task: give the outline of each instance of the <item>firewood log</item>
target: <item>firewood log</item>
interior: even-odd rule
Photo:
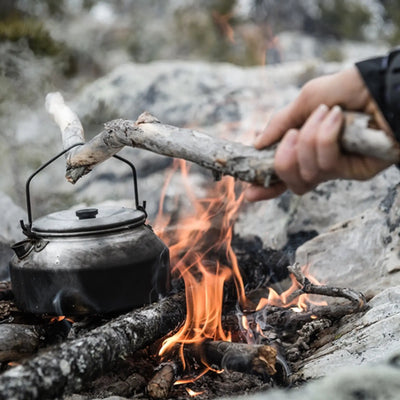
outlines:
[[[15,361],[33,354],[38,350],[40,343],[40,337],[43,333],[44,329],[38,326],[21,324],[2,324],[0,327],[0,362],[11,361]]]
[[[167,298],[157,303],[121,316],[91,331],[77,339],[65,342],[39,355],[19,366],[13,368],[0,375],[0,400],[54,399],[65,393],[80,391],[86,383],[90,382],[99,375],[112,368],[121,360],[166,334],[183,321],[185,314],[185,302],[184,295],[180,294]]]
[[[275,367],[277,355],[277,350],[271,346],[265,345],[255,345],[244,343],[239,343],[219,341],[206,341],[200,346],[196,346],[198,354],[205,361],[210,365],[214,365],[221,369],[225,369],[229,371],[245,372],[265,376],[270,376],[276,373]]]

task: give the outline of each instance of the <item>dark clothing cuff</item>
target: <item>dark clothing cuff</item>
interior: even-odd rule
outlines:
[[[384,76],[385,70],[383,64],[386,57],[378,57],[376,58],[370,59],[356,63],[356,67],[357,67],[371,95],[374,99],[378,105],[382,113],[385,115],[385,74]]]
[[[400,99],[397,93],[392,90],[394,86],[390,80],[388,80],[389,75],[388,61],[390,56],[388,57],[378,57],[355,63],[371,95],[375,101],[392,130],[398,142],[400,142],[400,120],[399,115]]]

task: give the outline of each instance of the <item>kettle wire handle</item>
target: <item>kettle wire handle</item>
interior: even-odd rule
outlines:
[[[32,212],[30,190],[30,184],[33,178],[40,172],[60,157],[69,151],[73,148],[79,146],[84,145],[84,143],[76,143],[56,155],[42,165],[35,171],[30,175],[26,182],[26,199],[28,219],[28,227],[21,221],[22,228],[29,233],[32,225]],[[142,205],[139,204],[139,200],[137,180],[137,175],[135,166],[128,160],[118,155],[114,155],[113,157],[123,162],[129,166],[132,171],[134,190],[134,197],[136,209],[143,211],[147,216],[145,209],[146,205],[145,200]]]

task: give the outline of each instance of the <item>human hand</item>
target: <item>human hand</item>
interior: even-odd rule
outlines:
[[[339,140],[343,121],[342,109],[347,110],[364,112],[372,116],[379,128],[391,133],[390,129],[364,83],[355,66],[335,74],[314,79],[305,85],[296,99],[274,116],[264,131],[256,140],[255,147],[261,149],[281,140],[275,153],[274,168],[281,181],[267,188],[253,185],[246,189],[245,196],[248,201],[255,201],[277,197],[288,188],[297,194],[303,194],[310,190],[323,181],[339,178],[365,180],[370,178],[391,164],[374,158],[341,153]]]

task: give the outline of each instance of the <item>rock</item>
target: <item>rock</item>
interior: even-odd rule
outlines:
[[[354,289],[367,292],[370,296],[379,293],[382,289],[400,284],[400,229],[398,217],[398,211],[400,204],[400,189],[398,185],[388,190],[386,196],[382,198],[379,204],[350,219],[344,219],[329,230],[306,243],[297,250],[296,259],[301,264],[310,264],[310,273],[318,279],[330,285],[348,286]]]
[[[77,394],[72,394],[63,397],[63,400],[88,400],[90,399],[86,396],[81,395]]]
[[[310,63],[289,63],[278,66],[243,68],[227,64],[212,64],[197,62],[172,61],[164,62],[159,61],[144,65],[131,63],[120,66],[107,75],[85,88],[75,101],[73,106],[85,123],[91,122],[101,124],[108,120],[116,118],[136,119],[143,111],[149,111],[164,123],[180,126],[211,126],[221,121],[228,122],[237,122],[247,118],[257,112],[264,113],[266,121],[268,111],[273,107],[278,107],[288,102],[297,92],[297,81],[310,67]],[[329,66],[314,61],[315,70],[321,72]]]
[[[330,374],[346,366],[360,365],[369,362],[380,361],[398,348],[398,340],[397,333],[400,328],[400,226],[398,214],[400,203],[400,184],[388,190],[379,204],[352,218],[341,222],[299,247],[296,253],[296,261],[310,266],[310,273],[319,280],[330,286],[340,286],[362,291],[372,300],[368,303],[369,309],[366,313],[342,319],[340,326],[328,344],[318,350],[310,357],[304,360],[297,374],[305,379],[316,378]]]
[[[349,400],[368,399],[381,400],[398,399],[398,395],[400,391],[400,364],[399,366],[400,353],[396,352],[395,354],[383,363],[366,365],[355,368],[353,367],[347,367],[329,376],[315,382],[310,383],[298,389],[286,390],[278,390],[260,393],[256,395],[241,397],[237,397],[238,400],[301,400]]]
[[[400,180],[400,172],[393,166],[372,179],[366,182],[337,180],[320,184],[316,189],[302,196],[297,196],[288,192],[276,199],[246,205],[235,226],[235,230],[243,235],[256,234],[262,238],[265,246],[277,249],[282,247],[286,243],[288,235],[305,230],[310,231],[314,230],[320,233],[327,232],[333,225],[347,220],[356,215],[361,214],[365,211],[377,206],[387,194],[388,190]]]
[[[399,349],[398,332],[400,328],[400,286],[387,289],[372,299],[368,304],[370,308],[364,315],[357,315],[347,319],[335,333],[331,342],[319,349],[309,358],[302,363],[303,366],[296,375],[304,379],[317,378],[323,376],[328,376],[340,370],[344,367],[355,366],[373,362],[381,362]]]

